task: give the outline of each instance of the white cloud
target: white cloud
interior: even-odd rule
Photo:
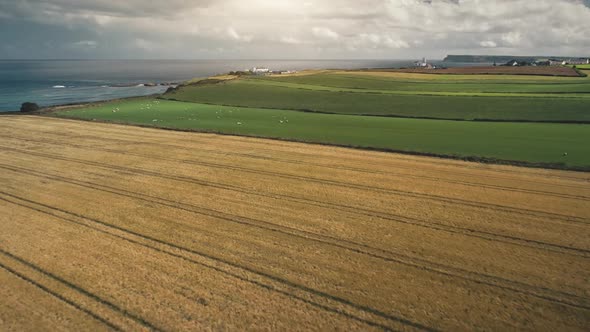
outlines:
[[[336,32],[328,28],[324,27],[315,27],[311,29],[314,36],[320,38],[325,39],[338,40],[340,35]]]
[[[157,44],[151,41],[141,38],[136,38],[134,41],[134,46],[139,49],[146,51],[152,51],[156,48]]]
[[[280,42],[287,44],[292,44],[294,45],[301,44],[301,41],[297,39],[296,38],[283,36],[283,37],[280,38]]]
[[[502,41],[509,45],[518,46],[521,44],[522,40],[522,36],[520,32],[514,31],[510,32],[502,35],[501,40],[502,38]]]
[[[487,40],[489,41],[482,41],[478,44],[482,47],[487,48],[493,48],[497,47],[497,43],[493,41]]]
[[[99,44],[97,41],[89,40],[85,40],[81,41],[75,42],[71,44],[74,48],[87,49],[93,49],[97,48]]]
[[[227,28],[227,35],[232,39],[237,41],[250,42],[253,40],[253,36],[249,35],[242,35],[238,34],[236,30],[232,27],[228,27],[230,28]]]

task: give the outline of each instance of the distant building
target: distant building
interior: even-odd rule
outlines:
[[[426,58],[423,58],[422,61],[417,61],[413,64],[416,68],[427,69],[436,69],[436,66],[431,64],[427,62]]]
[[[273,73],[280,74],[293,74],[298,72],[296,71],[289,70],[285,71],[281,71],[275,72]]]
[[[571,58],[567,59],[563,58],[550,58],[552,59],[543,60],[544,61],[548,61],[549,65],[552,66],[556,66],[575,65],[590,64],[590,58]],[[537,60],[539,62],[542,60]]]
[[[571,59],[567,60],[564,60],[564,65],[575,65],[590,64],[590,59]]]
[[[519,61],[515,59],[514,59],[509,61],[503,66],[515,66],[513,67],[522,66],[529,66],[534,65],[530,63],[525,61]]]
[[[259,68],[255,67],[250,70],[253,74],[260,75],[269,74],[271,72],[269,68]]]

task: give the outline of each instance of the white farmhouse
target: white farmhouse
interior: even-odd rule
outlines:
[[[255,67],[250,70],[252,73],[257,75],[266,74],[270,73],[270,69],[268,68],[259,68]]]

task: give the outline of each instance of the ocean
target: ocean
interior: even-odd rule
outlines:
[[[99,101],[125,97],[149,95],[164,92],[169,86],[144,86],[145,83],[177,83],[197,77],[206,77],[231,71],[248,69],[254,67],[267,67],[273,70],[334,69],[385,68],[410,66],[415,61],[383,60],[0,60],[0,111],[18,111],[22,102],[34,102],[42,106],[49,106],[83,102]]]

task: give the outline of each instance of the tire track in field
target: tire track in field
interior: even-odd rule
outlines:
[[[369,186],[348,184],[343,182],[319,179],[308,177],[292,175],[287,175],[277,172],[254,170],[245,170],[243,171],[255,174],[285,178],[308,182],[312,182],[366,191],[384,193],[404,197],[409,197],[445,203],[482,209],[495,210],[511,213],[536,217],[549,217],[548,221],[552,221],[558,219],[562,221],[586,225],[590,225],[590,221],[586,218],[523,208],[510,207],[502,205],[490,203],[484,203],[423,193],[408,192],[400,190],[373,187]],[[158,174],[161,177],[183,178],[192,181],[212,184],[209,181],[201,180],[190,177],[175,175],[167,175],[139,168],[130,168],[62,156],[57,156],[41,152],[12,148],[13,147],[0,146],[1,149],[18,153],[68,161],[101,167],[138,172],[145,172]],[[207,166],[241,171],[240,167],[236,166]],[[214,184],[218,186],[225,186],[230,187],[230,185]],[[124,155],[126,153],[117,152]],[[284,195],[282,194],[272,194],[275,195]]]
[[[426,260],[401,253],[372,247],[364,244],[284,226],[256,219],[238,216],[210,209],[129,191],[89,182],[74,180],[53,175],[39,174],[33,176],[36,176],[51,180],[64,182],[90,189],[157,204],[225,221],[257,228],[327,245],[390,262],[412,267],[421,270],[449,277],[458,278],[471,282],[527,295],[550,301],[569,304],[574,303],[587,302],[588,299],[570,293],[564,292],[541,286],[536,286],[513,280],[468,270]],[[34,172],[26,170],[23,172],[29,174]],[[10,195],[1,191],[0,194]],[[570,300],[564,301],[560,299],[565,298]],[[0,168],[5,168],[0,164]]]
[[[168,179],[186,183],[195,184],[206,187],[232,191],[250,195],[274,199],[279,201],[283,200],[331,209],[342,210],[358,215],[371,217],[375,217],[394,222],[417,226],[432,230],[444,231],[450,233],[457,234],[482,239],[489,241],[495,241],[561,253],[565,253],[584,257],[588,257],[590,250],[539,241],[463,227],[449,225],[439,222],[425,220],[372,210],[365,208],[333,203],[325,202],[283,194],[270,194],[257,191],[249,190],[239,187],[194,179],[189,177],[172,176],[155,172],[144,170],[91,162],[86,162],[74,159],[45,155],[45,158],[75,162],[105,169],[114,173],[123,172],[132,175],[140,174],[163,179]]]
[[[138,245],[208,268],[260,287],[306,303],[330,312],[341,315],[366,324],[386,330],[392,330],[389,327],[343,311],[337,308],[333,308],[277,288],[259,281],[247,278],[215,266],[194,260],[184,256],[170,252],[170,248],[216,262],[263,278],[282,285],[328,301],[337,303],[371,315],[426,331],[438,331],[433,328],[399,317],[391,315],[373,308],[355,303],[346,299],[293,282],[286,279],[263,272],[250,267],[241,265],[212,255],[171,243],[118,226],[114,225],[92,218],[86,217],[82,215],[6,193],[0,192],[4,197],[0,197],[0,200],[47,215],[54,217],[60,220],[82,226],[114,237]],[[48,209],[96,224],[115,231],[152,243],[167,247],[167,250],[98,228],[70,218],[66,218],[55,213],[45,211],[41,208]],[[23,202],[39,207],[30,206],[21,202]],[[6,196],[12,198],[6,200]]]
[[[153,331],[163,331],[147,321],[143,318],[135,315],[120,307],[90,292],[85,289],[41,268],[26,260],[0,248],[0,254],[13,260],[68,288],[83,296],[109,308],[111,310],[118,313],[124,317],[132,320],[146,328]],[[109,326],[112,324],[91,311],[82,307],[74,302],[42,285],[6,266],[0,263],[0,266],[43,290],[65,302],[72,305],[78,309],[83,311],[98,319]],[[14,204],[13,202],[0,198],[0,199],[8,202]],[[114,326],[115,329],[120,330],[120,327]]]
[[[6,271],[11,274],[17,278],[22,280],[30,284],[36,288],[60,301],[65,303],[70,306],[86,314],[107,326],[111,329],[115,331],[123,331],[121,328],[113,324],[92,312],[92,311],[86,309],[56,292],[53,291],[41,284],[16,271],[5,265],[0,262],[0,268]]]
[[[406,194],[427,195],[425,194],[398,190],[357,184],[349,184],[338,181],[304,176],[300,176],[277,172],[266,171],[237,166],[233,166],[222,164],[192,160],[173,158],[167,158],[141,154],[127,151],[97,147],[93,147],[94,150],[129,155],[149,159],[155,159],[173,162],[188,163],[203,166],[218,168],[222,168],[258,174],[269,175],[286,178],[308,181],[322,182],[341,186],[365,188],[368,190],[393,191]],[[534,194],[544,196],[551,196],[561,198],[590,201],[590,197],[581,195],[574,195],[527,189],[512,188],[502,186],[473,183],[462,181],[454,181],[426,176],[409,175],[405,174],[388,172],[387,175],[401,176],[423,180],[437,181],[474,187],[491,189],[504,191]],[[89,147],[81,145],[74,145],[59,143],[62,145],[83,149]],[[313,164],[301,162],[292,162],[298,164],[306,164],[313,165]],[[373,172],[361,171],[354,169],[354,171],[365,173],[371,173]],[[266,160],[279,161],[268,157]],[[542,211],[538,212],[547,213]]]
[[[103,141],[107,140],[115,142],[119,142],[127,144],[145,144],[156,145],[166,147],[171,147],[190,151],[190,148],[173,144],[163,143],[159,140],[147,143],[143,142],[134,142],[121,139],[105,138],[88,135],[78,135],[72,136],[59,134],[60,138],[66,137],[75,138],[86,138]],[[525,171],[490,169],[484,171],[511,174],[523,174],[539,176],[539,174]],[[495,176],[485,176],[491,178],[531,183],[536,185],[535,181],[521,179],[517,179]],[[580,178],[574,177],[569,177],[562,175],[548,174],[544,174],[543,177],[548,177],[580,181]],[[265,146],[256,148],[260,150],[275,152],[285,152],[278,149],[269,149],[267,143],[262,143],[254,141],[249,143],[263,144]],[[550,183],[546,185],[568,188],[578,188],[586,189],[586,186],[581,186],[557,184]],[[228,153],[228,155],[243,155],[248,157],[265,159],[266,158],[254,155],[233,153]],[[396,165],[392,168],[411,170],[415,170],[415,167]],[[436,161],[438,165],[443,165],[458,166],[455,164],[445,162],[441,159]],[[447,170],[436,170],[449,174],[453,174],[462,176],[464,174]],[[93,127],[93,131],[112,135],[113,131],[99,130]],[[420,162],[419,160],[410,160],[406,158],[402,158],[403,154],[396,154],[397,159],[408,160],[412,162]],[[129,137],[137,141],[137,136],[130,136],[116,131],[116,135]],[[301,152],[295,152],[291,151],[290,154],[297,154],[309,157],[313,155]],[[37,131],[46,134],[58,135],[53,131]],[[214,144],[234,148],[234,146],[217,142]],[[201,149],[202,151],[206,151],[214,153],[221,153],[215,150]],[[215,138],[205,137],[198,137],[201,139],[213,140]],[[477,169],[477,167],[465,165],[463,166],[472,169]],[[290,162],[293,160],[287,159],[276,161]],[[317,166],[326,167],[331,167],[325,165],[317,164]],[[73,122],[82,122],[78,120],[69,120]],[[445,179],[439,179],[443,181],[452,181]],[[482,185],[479,183],[472,183],[475,185]],[[3,136],[9,138],[15,138],[10,136]],[[421,162],[423,165],[429,163]],[[154,137],[149,136],[150,139]],[[394,172],[392,175],[396,175]]]
[[[590,196],[568,194],[537,190],[510,187],[458,180],[453,180],[423,175],[417,175],[395,172],[376,171],[344,166],[329,166],[311,162],[307,162],[296,160],[287,160],[269,157],[263,157],[242,153],[226,153],[208,149],[199,148],[199,151],[205,151],[212,154],[237,156],[283,163],[307,165],[329,169],[351,171],[362,173],[388,175],[400,177],[462,185],[478,188],[483,188],[504,191],[539,195],[542,196],[551,196],[561,198],[590,201]],[[66,143],[62,141],[48,140],[36,140],[25,138],[17,138],[21,141],[48,144],[48,143],[76,148],[86,149],[91,148],[95,150],[120,154],[131,155],[143,158],[156,159],[175,162],[189,163],[203,166],[218,167],[227,166],[227,165],[202,162],[193,160],[173,158],[167,158],[141,154],[132,152],[106,148],[94,145],[85,145]],[[128,144],[137,144],[137,142],[124,141]],[[15,138],[10,136],[0,135],[0,137],[11,138]],[[292,176],[284,173],[278,173],[287,176]],[[385,190],[391,190],[386,188],[381,188]],[[317,179],[322,181],[325,179]]]

